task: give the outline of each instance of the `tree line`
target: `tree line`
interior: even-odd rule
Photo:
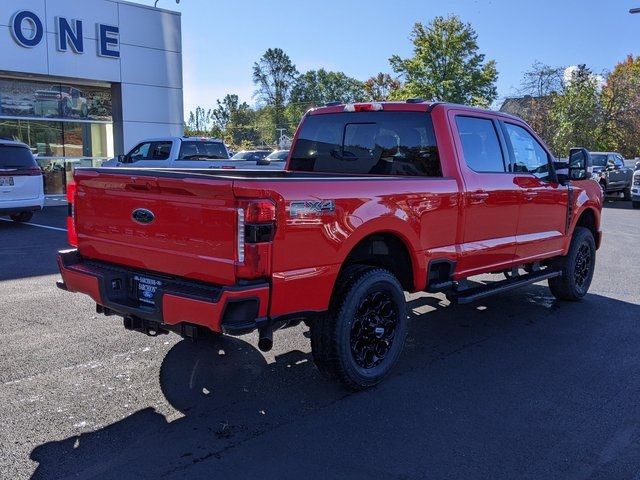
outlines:
[[[429,24],[416,23],[411,31],[412,53],[407,59],[395,54],[389,60],[390,72],[381,72],[365,80],[350,77],[343,73],[322,69],[299,72],[294,62],[281,48],[269,48],[252,67],[255,105],[240,101],[238,95],[231,93],[218,100],[212,108],[198,107],[190,113],[185,123],[186,134],[216,136],[235,148],[263,145],[276,145],[280,132],[292,136],[305,110],[334,101],[345,103],[420,98],[489,108],[497,99],[497,64],[480,52],[477,34],[472,26],[454,15],[445,17],[435,17]],[[594,74],[585,64],[570,68],[549,66],[536,62],[522,78],[514,113],[522,117],[534,128],[557,155],[564,156],[571,146],[581,146],[594,150],[617,150],[629,158],[640,154],[640,116],[640,57],[629,56],[607,74]]]

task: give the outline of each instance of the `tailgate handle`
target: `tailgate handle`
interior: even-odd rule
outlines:
[[[155,177],[131,177],[131,183],[126,186],[126,189],[130,190],[139,191],[150,191],[154,189],[158,189],[158,179]]]

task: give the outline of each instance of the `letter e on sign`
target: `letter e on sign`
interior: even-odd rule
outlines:
[[[110,58],[120,58],[119,43],[119,27],[101,24],[98,24],[98,55]]]

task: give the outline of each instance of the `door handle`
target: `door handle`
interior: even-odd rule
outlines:
[[[479,191],[471,192],[469,195],[470,202],[475,204],[479,203],[483,203],[489,196],[489,193],[482,190],[477,190]]]

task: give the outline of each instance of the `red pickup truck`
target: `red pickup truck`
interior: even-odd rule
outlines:
[[[192,339],[205,332],[240,334],[258,330],[260,349],[271,349],[273,331],[305,321],[310,327],[313,358],[319,368],[355,390],[375,385],[391,370],[403,347],[407,323],[404,292],[444,292],[453,302],[464,303],[547,279],[552,293],[562,300],[578,300],[587,293],[594,271],[596,251],[601,241],[600,220],[603,196],[597,183],[590,179],[590,155],[584,148],[571,150],[569,164],[558,164],[547,148],[522,120],[505,114],[449,104],[411,100],[406,102],[330,105],[307,112],[299,126],[285,171],[223,172],[219,171],[106,168],[82,168],[75,170],[75,186],[70,193],[69,237],[74,249],[58,253],[62,289],[89,294],[102,314],[123,316],[125,328],[155,335],[172,331]],[[470,284],[466,278],[487,273],[501,274],[496,282]]]

